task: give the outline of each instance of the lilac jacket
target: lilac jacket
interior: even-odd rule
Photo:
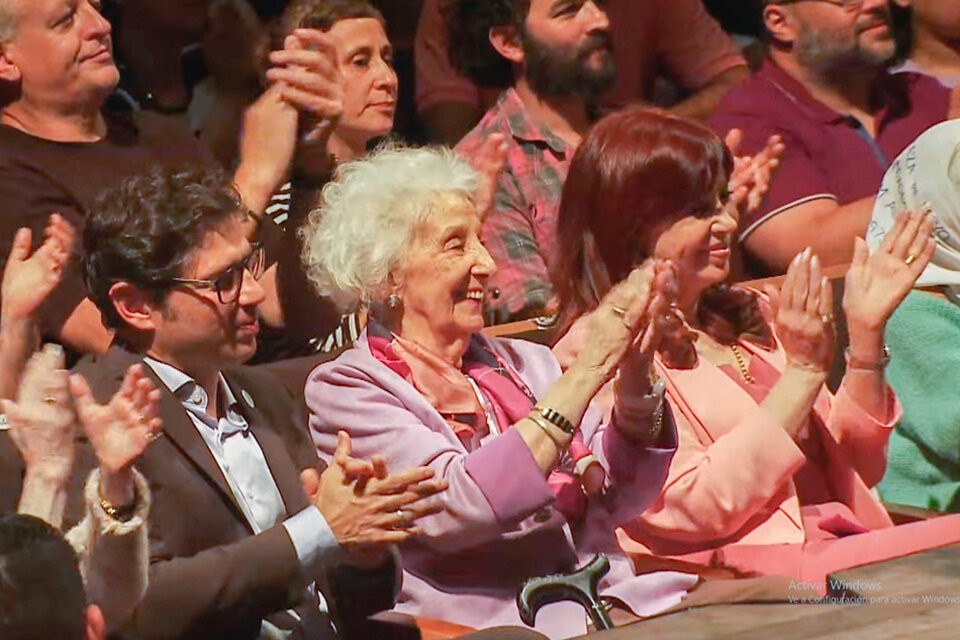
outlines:
[[[593,499],[582,522],[568,523],[560,513],[550,508],[554,496],[525,443],[512,428],[473,451],[467,451],[441,416],[412,385],[372,356],[365,333],[351,350],[313,370],[306,384],[305,396],[310,412],[310,429],[320,456],[329,461],[336,446],[336,430],[345,428],[352,437],[354,454],[365,459],[376,453],[384,455],[392,472],[426,464],[449,483],[449,489],[436,498],[444,503],[445,511],[419,521],[423,535],[403,545],[403,586],[396,611],[445,620],[477,628],[521,624],[515,601],[518,587],[524,578],[568,570],[589,560],[601,550],[610,556],[612,570],[601,583],[601,594],[618,599],[639,615],[650,615],[676,604],[696,581],[696,576],[663,571],[634,577],[629,560],[619,551],[614,533],[616,525],[637,516],[659,494],[675,449],[675,427],[670,423],[672,447],[661,449],[639,447],[622,438],[618,430],[600,423],[600,412],[591,407],[580,424],[584,439],[607,470],[608,486],[602,499]],[[547,347],[521,341],[480,338],[521,376],[536,397],[541,397],[562,374],[558,363]],[[545,606],[538,615],[536,629],[554,638],[574,637],[587,631],[584,611],[570,602]]]

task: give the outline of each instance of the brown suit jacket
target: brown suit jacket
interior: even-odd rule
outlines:
[[[164,436],[152,444],[137,465],[150,484],[153,505],[149,518],[151,568],[147,593],[122,635],[130,638],[225,639],[239,640],[256,638],[261,619],[295,606],[305,622],[294,637],[326,639],[337,637],[312,603],[303,602],[304,586],[316,580],[331,607],[340,638],[364,637],[364,622],[368,615],[392,607],[397,583],[396,569],[392,561],[376,572],[363,572],[344,567],[320,575],[304,576],[291,540],[281,524],[254,536],[215,460],[178,399],[145,367],[161,392],[160,407]],[[239,367],[223,373],[261,447],[290,517],[310,505],[298,481],[301,469],[319,464],[300,407],[274,377],[253,368]],[[128,367],[142,358],[114,346],[105,356],[84,358],[75,369],[86,377],[98,401],[103,403],[118,389]],[[66,518],[71,522],[81,517],[82,478],[96,463],[91,446],[81,436]]]

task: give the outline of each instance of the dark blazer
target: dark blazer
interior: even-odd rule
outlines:
[[[396,568],[391,560],[379,571],[363,572],[346,567],[317,576],[304,576],[293,545],[282,524],[254,536],[216,462],[179,400],[144,366],[161,392],[160,410],[164,436],[152,444],[137,465],[150,484],[152,499],[149,527],[151,566],[147,594],[122,634],[123,638],[231,640],[255,639],[262,619],[295,606],[305,621],[295,637],[326,639],[337,637],[314,603],[303,602],[304,586],[315,579],[330,606],[340,638],[363,638],[366,616],[392,607],[397,585]],[[247,367],[238,367],[223,373],[262,449],[290,517],[310,504],[298,481],[301,469],[320,464],[307,434],[302,411],[283,386],[269,374]],[[103,356],[83,359],[74,369],[86,377],[98,402],[105,402],[119,387],[128,367],[142,358],[116,347]],[[82,480],[97,463],[90,445],[81,437],[66,519],[71,524],[81,516]]]

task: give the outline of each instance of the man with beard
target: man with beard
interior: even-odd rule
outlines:
[[[602,7],[609,17],[618,73],[615,85],[599,101],[605,110],[637,103],[670,104],[669,111],[678,115],[704,119],[710,115],[728,89],[748,76],[746,63],[736,46],[700,0],[605,0]],[[450,61],[450,43],[459,39],[448,35],[444,17],[451,0],[424,0],[415,38],[416,83],[415,92],[416,108],[430,141],[454,144],[458,141],[496,101],[498,88],[480,86],[463,75]]]
[[[608,16],[597,1],[573,2],[566,0],[462,0],[455,5],[450,19],[460,33],[456,41],[461,67],[481,85],[508,86],[496,104],[456,148],[471,160],[482,155],[484,142],[493,134],[503,134],[507,148],[506,163],[499,175],[495,197],[483,225],[482,240],[499,267],[491,278],[485,306],[488,324],[554,313],[547,262],[554,243],[560,195],[572,157],[591,121],[594,98],[613,85],[615,74]]]
[[[739,127],[744,133],[742,152],[755,152],[773,132],[783,136],[786,148],[762,206],[740,221],[739,239],[745,247],[751,270],[757,275],[783,273],[795,255],[809,245],[827,265],[849,262],[856,237],[864,237],[874,206],[874,196],[890,163],[924,130],[948,117],[950,93],[935,80],[914,74],[891,74],[885,69],[896,53],[888,0],[761,0],[763,22],[771,51],[761,70],[749,81],[728,92],[711,122],[718,133]]]

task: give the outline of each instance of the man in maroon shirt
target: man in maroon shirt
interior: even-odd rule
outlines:
[[[784,272],[796,253],[810,245],[826,264],[846,263],[851,258],[854,236],[864,236],[880,181],[893,159],[924,130],[948,117],[950,94],[934,80],[911,74],[891,75],[885,70],[895,51],[888,0],[763,0],[763,20],[771,51],[762,69],[752,79],[728,92],[710,123],[722,134],[735,127],[744,131],[743,152],[755,152],[774,132],[782,135],[787,148],[762,206],[740,222],[740,236],[752,270],[758,275]]]

